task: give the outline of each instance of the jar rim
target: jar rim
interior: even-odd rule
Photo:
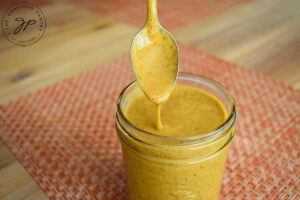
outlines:
[[[158,139],[168,141],[190,142],[197,141],[197,143],[202,141],[204,142],[213,138],[218,138],[223,136],[226,131],[236,124],[238,115],[235,101],[233,97],[227,92],[226,88],[216,81],[207,77],[200,75],[191,73],[183,72],[178,72],[178,78],[182,80],[188,80],[204,84],[219,92],[227,101],[230,105],[230,109],[228,113],[227,117],[222,124],[212,130],[205,133],[201,133],[201,135],[186,137],[174,137],[158,135],[144,130],[137,127],[128,120],[122,110],[121,105],[124,93],[131,87],[138,82],[134,81],[130,83],[122,90],[119,96],[117,101],[116,118],[118,121],[118,113],[124,122],[129,125],[131,129],[138,131],[140,133],[145,134],[149,138]],[[130,136],[136,138],[131,131]]]

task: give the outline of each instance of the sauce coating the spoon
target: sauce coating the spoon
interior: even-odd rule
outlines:
[[[148,0],[148,11],[147,20],[144,28],[137,34],[132,43],[131,52],[131,58],[136,78],[139,85],[148,99],[152,102],[156,104],[157,116],[157,129],[162,129],[162,125],[160,117],[160,112],[161,104],[165,102],[170,95],[176,81],[178,70],[178,50],[175,41],[168,32],[161,27],[157,17],[156,0]]]

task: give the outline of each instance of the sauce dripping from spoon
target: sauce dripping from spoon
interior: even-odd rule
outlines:
[[[144,27],[135,37],[132,42],[131,49],[131,60],[135,76],[139,86],[149,100],[155,104],[156,104],[157,116],[157,121],[156,126],[158,130],[163,128],[160,115],[161,107],[162,103],[166,102],[172,91],[175,84],[178,72],[178,49],[176,43],[171,34],[161,27],[157,15],[157,4],[156,0],[147,0],[147,19]]]

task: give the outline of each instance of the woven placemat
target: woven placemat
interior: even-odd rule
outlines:
[[[240,4],[251,1],[249,0],[203,0],[164,0],[162,1],[158,0],[157,5],[160,23],[164,26],[163,27],[170,31],[188,26],[188,25],[205,18],[224,11]],[[146,1],[142,0],[89,0],[88,3],[84,0],[70,0],[68,1],[76,3],[81,6],[89,9],[95,12],[115,19],[119,21],[139,27],[143,27],[146,17]]]
[[[124,86],[134,79],[130,64],[129,55],[111,63],[23,97],[16,101],[0,107],[0,137],[51,199],[101,199],[105,200],[128,199],[120,146],[114,125],[114,112],[118,95]],[[220,199],[300,199],[300,181],[299,177],[300,109],[300,91],[294,90],[290,87],[249,70],[239,67],[187,46],[180,44],[180,70],[204,75],[212,78],[224,84],[235,98],[239,109],[238,130],[230,151],[223,181]]]

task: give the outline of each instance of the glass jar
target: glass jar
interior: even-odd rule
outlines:
[[[121,142],[124,162],[127,176],[130,200],[171,200],[175,199],[184,200],[210,200],[217,199],[219,194],[228,148],[235,134],[235,130],[237,118],[237,112],[234,100],[224,87],[215,81],[205,77],[188,73],[179,73],[177,83],[195,87],[207,92],[217,98],[223,105],[227,113],[227,117],[223,124],[210,132],[195,137],[175,138],[164,136],[159,136],[142,130],[136,127],[127,120],[124,114],[126,106],[130,100],[131,94],[138,86],[136,82],[129,84],[121,93],[117,102],[116,119],[116,129]]]

